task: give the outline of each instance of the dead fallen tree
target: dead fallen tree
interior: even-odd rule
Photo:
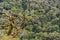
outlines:
[[[24,16],[24,20],[23,18],[22,23],[16,26],[16,31],[13,32],[13,29],[16,24],[15,19],[20,19],[20,16],[18,15],[12,14],[12,16],[8,15],[5,13],[0,13],[6,15],[7,16],[9,21],[10,21],[10,23],[2,25],[0,25],[0,27],[4,29],[5,28],[9,27],[7,34],[8,35],[13,35],[13,37],[17,36],[20,32],[20,30],[23,26],[26,21],[27,17],[26,19],[26,16]]]

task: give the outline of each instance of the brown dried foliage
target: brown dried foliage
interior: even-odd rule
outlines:
[[[13,30],[13,26],[16,25],[14,21],[17,18],[20,19],[20,16],[18,15],[13,14],[12,16],[7,15],[6,13],[0,13],[0,14],[5,14],[8,18],[9,21],[11,21],[11,23],[8,24],[5,24],[0,26],[1,28],[6,28],[6,27],[9,27],[9,29],[7,35],[13,35],[14,38],[17,35],[20,33],[20,30],[23,26],[26,20],[26,17],[24,16],[24,18],[21,24],[16,26],[16,31],[15,32],[12,31]],[[12,32],[13,34],[11,34]],[[14,25],[13,24],[14,24]]]

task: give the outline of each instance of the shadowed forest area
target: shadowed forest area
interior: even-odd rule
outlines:
[[[0,40],[60,40],[60,0],[0,0]]]

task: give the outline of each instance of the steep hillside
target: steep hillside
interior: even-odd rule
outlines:
[[[5,40],[11,39],[9,40],[60,40],[60,0],[0,0],[0,39],[2,40],[6,39]],[[12,38],[9,38],[10,37]]]

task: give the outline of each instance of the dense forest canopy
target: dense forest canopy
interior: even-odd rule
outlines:
[[[60,40],[60,0],[0,0],[0,39],[3,40],[10,40],[8,39],[13,40]]]

